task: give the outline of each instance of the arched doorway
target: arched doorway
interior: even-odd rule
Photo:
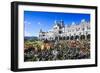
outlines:
[[[67,40],[66,39],[64,35],[63,40]]]
[[[85,39],[85,35],[81,35],[80,38],[81,40]]]
[[[58,40],[60,38],[56,37],[55,36],[55,40]]]
[[[75,37],[76,40],[80,38],[79,37],[77,34]]]
[[[73,40],[75,38],[72,36],[71,35],[70,40]]]
[[[89,34],[86,36],[89,41],[90,39],[90,34]]]
[[[67,36],[66,39],[69,40],[69,36]]]

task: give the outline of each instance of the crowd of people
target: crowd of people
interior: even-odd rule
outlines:
[[[24,61],[49,61],[58,60],[62,60],[77,59],[89,59],[90,57],[90,45],[89,41],[85,40],[77,40],[79,41],[74,40],[70,40],[68,41],[60,41],[50,42],[49,43],[53,43],[53,47],[48,48],[50,49],[46,48],[45,48],[41,50],[41,47],[39,50],[39,47],[37,51],[35,48],[36,47],[29,47],[29,48],[24,50]],[[45,42],[47,43],[49,42],[47,42]]]

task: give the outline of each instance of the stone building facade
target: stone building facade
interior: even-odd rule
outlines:
[[[86,39],[90,40],[90,22],[88,22],[83,19],[84,20],[81,20],[79,24],[77,24],[73,22],[72,23],[71,25],[65,25],[64,21],[60,20],[62,21],[56,21],[55,20],[54,25],[50,31],[46,32],[42,31],[42,29],[40,30],[39,35],[39,39],[42,40],[47,40],[45,39],[50,40],[75,40],[82,39],[80,40],[84,39],[88,40]]]

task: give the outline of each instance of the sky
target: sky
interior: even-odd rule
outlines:
[[[42,31],[47,31],[51,29],[52,29],[52,28],[55,24],[54,25],[55,20],[60,21],[58,20],[63,20],[65,25],[65,26],[70,25],[74,22],[74,23],[79,24],[81,21],[82,20],[84,19],[85,21],[90,22],[90,14],[84,14],[80,13],[82,14],[78,13],[67,13],[53,12],[43,12],[29,11],[24,11],[24,33],[25,35],[23,36],[38,36],[39,34],[40,29],[44,30]]]

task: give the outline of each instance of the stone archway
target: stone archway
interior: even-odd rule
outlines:
[[[79,37],[77,34],[75,37],[76,40],[80,38]]]
[[[90,39],[90,34],[89,34],[86,36],[89,41]]]
[[[74,36],[72,36],[71,35],[70,40],[73,40],[74,38]]]
[[[69,40],[69,36],[67,36],[66,39]]]
[[[85,39],[85,35],[81,35],[80,38],[81,40]]]

